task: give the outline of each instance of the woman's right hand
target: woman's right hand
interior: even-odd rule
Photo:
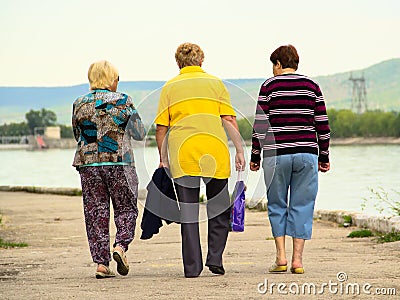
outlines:
[[[250,170],[253,171],[258,171],[260,168],[260,162],[250,162]]]

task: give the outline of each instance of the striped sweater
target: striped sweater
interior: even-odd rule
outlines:
[[[251,162],[259,162],[261,159],[261,150],[263,150],[263,156],[267,157],[279,155],[299,153],[309,153],[318,155],[319,162],[329,162],[329,152],[330,130],[324,99],[319,85],[314,81],[306,76],[295,74],[284,74],[267,79],[262,85],[260,89],[253,128]]]

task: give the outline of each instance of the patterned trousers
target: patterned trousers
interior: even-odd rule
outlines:
[[[91,255],[94,262],[107,265],[111,259],[110,250],[110,237],[109,232],[110,210],[110,197],[114,210],[114,221],[117,228],[114,246],[118,245],[126,251],[133,239],[136,225],[136,220],[138,215],[137,202],[138,180],[136,173],[135,167],[129,166],[96,166],[94,167],[84,167],[79,170],[81,181],[83,200],[83,204],[87,236]]]

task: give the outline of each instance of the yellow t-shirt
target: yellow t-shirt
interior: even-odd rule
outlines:
[[[221,116],[226,115],[234,116],[236,115],[231,105],[228,91],[221,80],[204,72],[200,66],[189,66],[181,69],[180,74],[166,83],[161,92],[157,116],[154,123],[170,127],[168,138],[168,151],[171,174],[175,178],[186,176],[198,176],[224,179],[230,177],[230,158],[226,133],[222,124]]]

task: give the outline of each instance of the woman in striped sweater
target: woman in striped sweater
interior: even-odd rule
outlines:
[[[274,77],[267,79],[262,85],[260,90],[253,129],[252,149],[250,167],[251,171],[258,171],[260,167],[262,149],[264,175],[265,183],[267,188],[268,212],[276,247],[276,259],[269,272],[287,272],[287,262],[285,250],[285,235],[293,237],[293,252],[290,271],[294,273],[304,273],[302,258],[305,240],[311,239],[314,206],[318,188],[318,171],[326,172],[330,169],[329,156],[329,150],[330,130],[323,96],[319,84],[306,76],[295,73],[298,67],[299,57],[295,48],[291,45],[278,47],[271,55],[270,59],[273,64],[273,71]]]

